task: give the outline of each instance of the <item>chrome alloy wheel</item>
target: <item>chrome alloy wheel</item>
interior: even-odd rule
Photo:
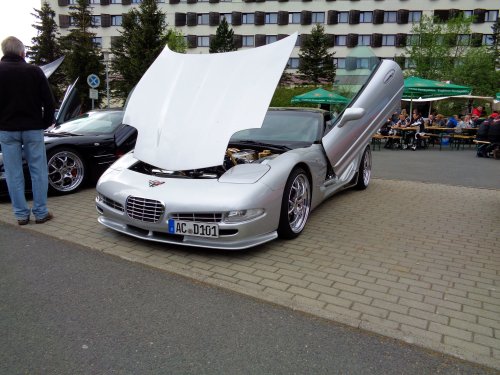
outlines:
[[[362,175],[363,181],[365,186],[368,186],[370,181],[371,176],[372,160],[371,150],[367,149],[365,152],[364,159],[363,157]]]
[[[298,174],[293,181],[288,194],[288,222],[291,230],[295,233],[300,233],[303,229],[307,221],[310,210],[310,185],[307,176],[303,174]]]
[[[79,155],[67,150],[63,150],[55,153],[49,157],[48,164],[48,176],[49,184],[55,191],[63,193],[66,192],[70,192],[78,188],[81,184],[84,178],[85,171],[83,162]]]

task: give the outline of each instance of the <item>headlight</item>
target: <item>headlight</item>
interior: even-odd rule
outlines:
[[[223,220],[224,223],[237,223],[251,220],[263,215],[265,210],[261,208],[257,209],[238,210],[226,212],[224,215]]]

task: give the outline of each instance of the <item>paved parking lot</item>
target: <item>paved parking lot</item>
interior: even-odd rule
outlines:
[[[500,189],[455,186],[439,183],[377,178],[365,192],[346,191],[327,201],[313,213],[303,234],[294,241],[276,241],[251,250],[239,252],[222,252],[143,242],[111,231],[96,223],[97,213],[94,207],[95,189],[88,189],[70,196],[49,198],[50,207],[57,218],[43,225],[30,224],[25,228],[138,262],[247,295],[352,326],[378,333],[500,369]],[[14,224],[9,203],[2,201],[0,205],[0,221]],[[409,156],[407,152],[382,151],[374,159]],[[500,170],[500,161],[492,161],[491,168]]]

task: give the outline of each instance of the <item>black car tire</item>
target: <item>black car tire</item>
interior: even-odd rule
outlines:
[[[356,187],[357,190],[363,190],[367,188],[369,184],[371,177],[372,159],[371,150],[369,146],[367,146],[363,154],[360,164],[358,173],[358,177]]]
[[[294,169],[290,175],[285,186],[282,200],[279,227],[278,228],[278,236],[283,239],[292,239],[297,237],[303,230],[306,224],[311,208],[311,185],[307,174],[305,170],[299,167]]]
[[[49,191],[52,193],[60,195],[72,193],[79,189],[83,185],[86,180],[86,168],[83,157],[76,151],[70,148],[57,148],[48,152],[47,156]]]

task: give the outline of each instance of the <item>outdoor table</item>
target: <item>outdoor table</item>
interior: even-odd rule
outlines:
[[[447,138],[451,139],[452,138],[454,133],[454,129],[453,128],[441,127],[429,126],[431,127],[425,127],[425,131],[431,133],[429,134],[433,137],[438,137],[439,139],[439,146],[440,152],[442,149],[442,142],[443,138]]]

